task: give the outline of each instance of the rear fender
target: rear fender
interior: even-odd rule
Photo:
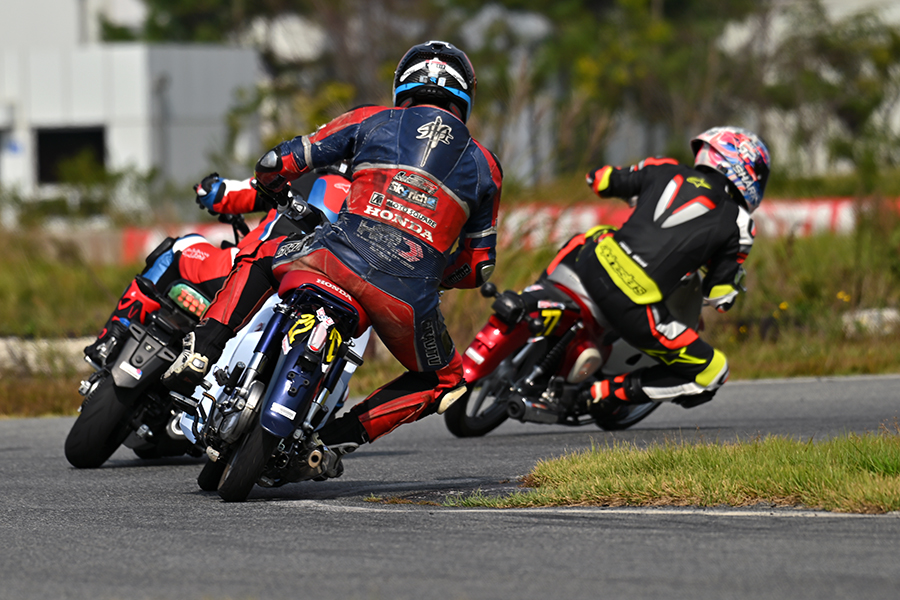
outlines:
[[[281,355],[267,390],[260,415],[260,423],[263,429],[279,438],[287,438],[295,431],[297,421],[305,416],[310,403],[316,397],[323,375],[320,362],[309,364],[303,357],[306,347],[305,339],[303,343],[295,343],[286,354]]]
[[[177,356],[168,346],[168,336],[162,335],[154,328],[149,328],[142,325],[132,324],[129,328],[130,337],[124,342],[122,350],[114,362],[109,368],[117,389],[133,389],[138,393],[143,390],[151,383],[157,381],[167,367],[176,360]]]

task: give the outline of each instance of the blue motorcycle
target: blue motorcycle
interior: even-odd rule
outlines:
[[[177,402],[192,415],[190,437],[204,448],[209,459],[198,477],[198,483],[205,491],[216,489],[223,500],[230,502],[244,502],[255,485],[277,487],[288,483],[339,476],[342,472],[341,456],[356,448],[353,444],[328,447],[320,440],[317,431],[338,413],[346,397],[350,375],[361,364],[369,330],[369,319],[360,305],[337,284],[321,276],[295,271],[288,274],[296,288],[276,304],[248,362],[231,360],[230,365],[213,370],[219,393],[214,397],[207,393],[201,401],[173,394]]]

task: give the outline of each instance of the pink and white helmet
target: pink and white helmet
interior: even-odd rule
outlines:
[[[693,138],[690,143],[695,159],[695,167],[705,166],[724,174],[734,185],[744,198],[748,210],[752,213],[761,203],[770,170],[770,156],[766,145],[753,133],[737,127],[717,127],[708,130]]]

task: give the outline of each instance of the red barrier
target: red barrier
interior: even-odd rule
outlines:
[[[501,207],[498,245],[502,247],[532,248],[547,245],[554,246],[562,243],[571,236],[584,231],[600,222],[620,226],[633,211],[620,201],[598,200],[597,202],[566,206],[543,204],[518,205],[505,210]],[[806,236],[824,232],[847,233],[852,231],[856,224],[857,204],[854,200],[846,198],[822,199],[794,201],[765,201],[753,215],[758,236],[775,237],[787,235]],[[126,228],[123,232],[122,241],[121,264],[138,263],[167,236],[178,237],[197,232],[217,246],[222,240],[233,240],[232,228],[227,225],[214,223],[186,225],[167,228]]]

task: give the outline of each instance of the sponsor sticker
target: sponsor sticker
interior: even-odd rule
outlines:
[[[293,421],[296,416],[296,412],[280,404],[273,403],[271,410],[275,413],[287,418]]]
[[[190,247],[182,251],[182,256],[186,258],[195,260],[204,261],[209,257],[209,253],[203,251],[195,247]]]
[[[130,363],[124,362],[119,365],[118,368],[138,381],[142,376],[142,370],[134,367]]]
[[[539,309],[565,309],[565,304],[558,302],[546,300],[540,300],[537,305]]]
[[[485,359],[484,357],[472,348],[468,348],[464,354],[474,362],[479,365],[483,363]]]

